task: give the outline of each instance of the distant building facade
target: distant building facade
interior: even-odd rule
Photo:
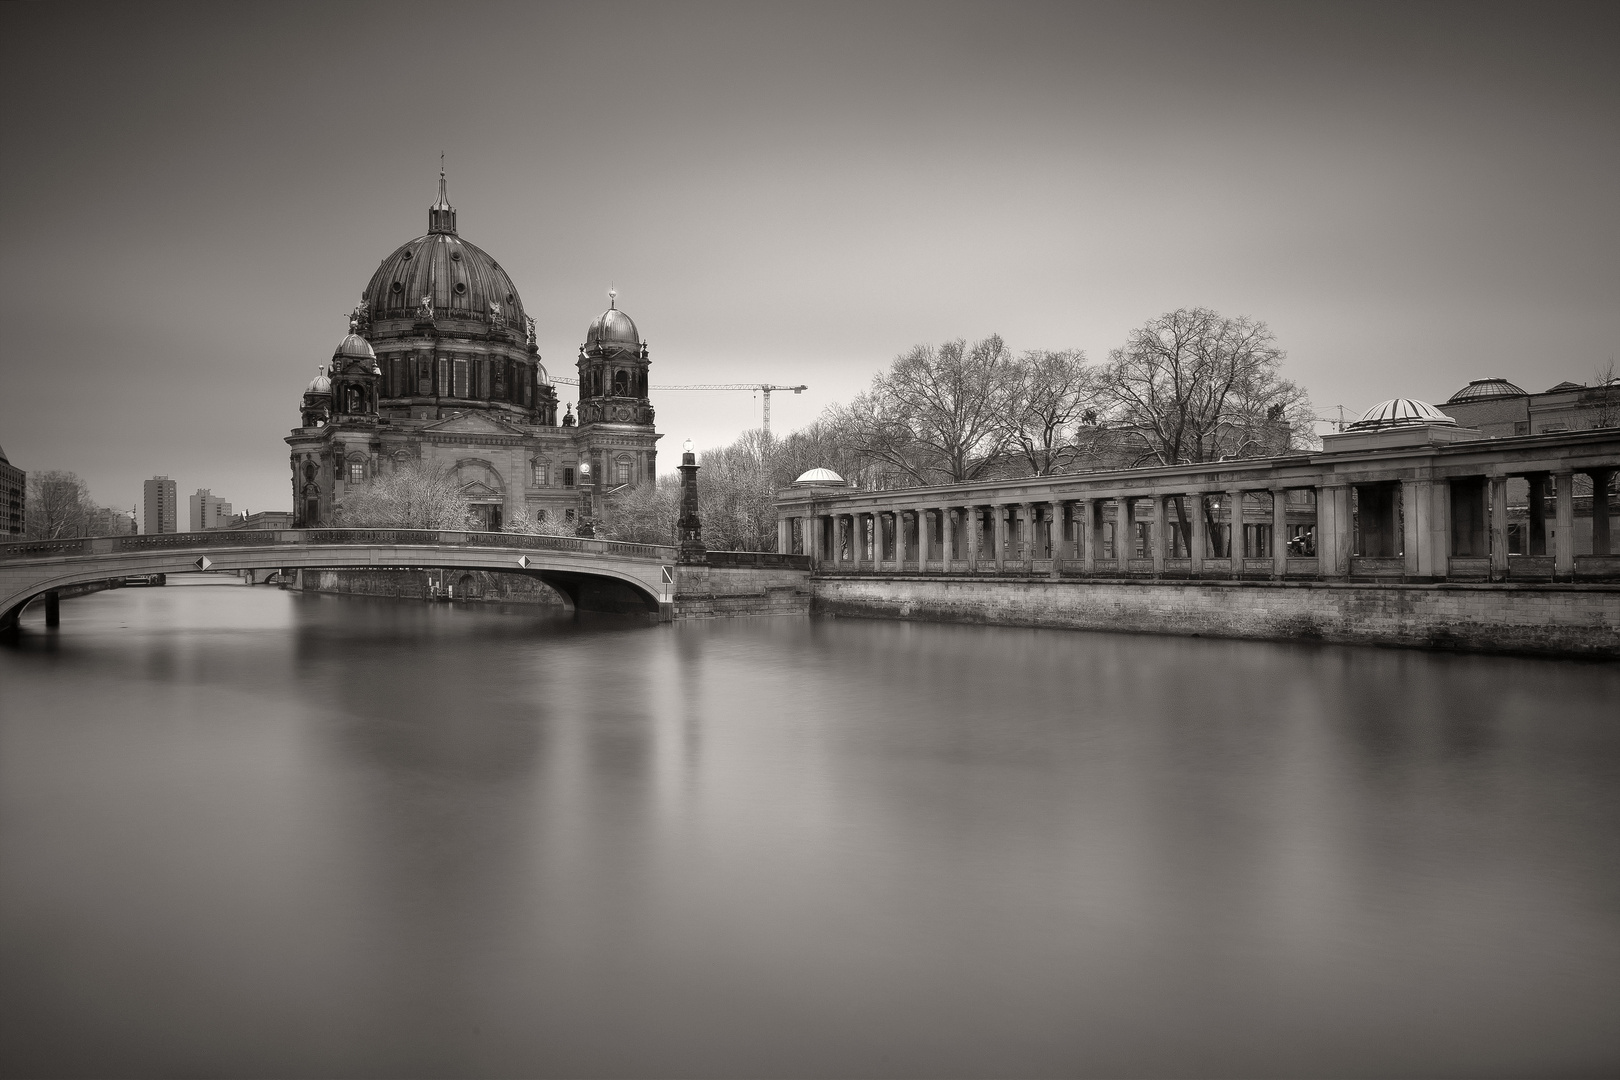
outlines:
[[[23,538],[25,527],[26,503],[26,472],[12,465],[0,447],[0,536],[15,539]]]
[[[175,481],[165,476],[158,476],[143,482],[143,510],[144,532],[150,534],[177,533],[177,486]]]
[[[345,493],[399,468],[416,467],[451,479],[473,504],[478,529],[498,530],[519,515],[563,525],[574,523],[591,495],[655,480],[657,435],[648,390],[649,352],[632,320],[613,303],[588,328],[577,357],[579,414],[558,415],[558,396],[539,355],[534,326],[509,276],[489,254],[459,236],[441,172],[438,201],[429,209],[429,232],[400,246],[380,262],[351,317],[349,333],[306,388],[300,403],[301,423],[289,436],[294,526],[334,525]]]
[[[132,512],[106,507],[98,507],[90,508],[87,518],[86,535],[99,536],[133,535],[136,531],[136,522]]]
[[[195,532],[228,527],[232,521],[232,508],[230,503],[222,498],[212,495],[209,489],[200,489],[189,497],[190,523],[190,531]]]
[[[1537,394],[1529,393],[1504,379],[1474,380],[1453,395],[1440,409],[1462,426],[1479,430],[1487,439],[1620,426],[1620,381],[1589,386],[1566,381]]]

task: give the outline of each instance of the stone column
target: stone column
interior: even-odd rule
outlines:
[[[908,548],[905,525],[906,511],[897,508],[894,512],[895,532],[894,562],[896,572],[904,571]]]
[[[807,531],[804,538],[805,552],[811,559],[812,567],[818,570],[821,566],[823,557],[823,519],[821,515],[813,514],[805,519]]]
[[[1424,566],[1430,561],[1422,557],[1429,530],[1429,515],[1428,482],[1402,478],[1400,482],[1403,566],[1404,575],[1412,577],[1432,575],[1432,566]]]
[[[1553,474],[1556,503],[1554,545],[1554,573],[1560,577],[1572,577],[1574,572],[1574,533],[1573,472],[1565,471]]]
[[[778,552],[782,554],[792,554],[792,517],[779,517],[778,526]]]
[[[1287,523],[1287,489],[1273,489],[1273,528],[1272,533],[1274,578],[1281,579],[1286,576],[1288,551],[1287,546],[1289,529]]]
[[[1019,527],[1020,539],[1020,559],[1025,562],[1026,568],[1038,557],[1039,547],[1036,535],[1036,506],[1032,501],[1019,504],[1020,523]]]
[[[1049,520],[1051,563],[1051,573],[1053,577],[1059,576],[1061,563],[1067,554],[1065,535],[1065,527],[1067,512],[1067,504],[1059,500],[1052,500],[1049,504]]]
[[[914,511],[917,533],[917,568],[919,573],[925,570],[928,559],[930,546],[928,509],[919,507]]]
[[[1006,504],[997,503],[991,506],[992,519],[991,534],[993,547],[994,565],[997,571],[1005,571],[1006,553],[1008,536]]]
[[[1507,579],[1509,565],[1508,554],[1508,525],[1507,494],[1508,478],[1504,476],[1490,476],[1489,481],[1489,539],[1490,579],[1498,581]]]
[[[1529,485],[1528,502],[1529,517],[1527,542],[1525,546],[1525,554],[1533,556],[1546,556],[1545,495],[1546,473],[1532,473],[1524,476]]]
[[[1096,524],[1098,502],[1091,499],[1081,499],[1077,504],[1078,514],[1075,521],[1076,543],[1077,553],[1081,562],[1082,574],[1094,574],[1097,545]]]
[[[1167,554],[1167,529],[1166,496],[1156,493],[1152,498],[1153,508],[1153,516],[1151,526],[1150,548],[1155,576],[1160,576],[1164,573]]]
[[[1196,577],[1202,576],[1208,543],[1204,507],[1204,494],[1200,492],[1183,496],[1190,524],[1188,547],[1191,576]]]
[[[952,569],[951,564],[955,557],[955,540],[954,531],[955,521],[958,516],[958,511],[948,507],[943,507],[939,510],[942,535],[942,554],[943,570],[948,572]]]
[[[1319,575],[1329,578],[1344,578],[1349,574],[1352,545],[1353,520],[1350,509],[1350,489],[1347,484],[1317,487],[1317,544]]]
[[[1228,543],[1228,555],[1231,561],[1231,576],[1235,579],[1241,576],[1244,551],[1243,516],[1243,498],[1241,490],[1233,490],[1226,493],[1229,504],[1229,523],[1230,535]]]
[[[1614,469],[1595,469],[1587,472],[1593,483],[1592,508],[1592,555],[1611,555],[1610,504],[1608,488]]]

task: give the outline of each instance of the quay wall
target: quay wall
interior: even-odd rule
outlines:
[[[945,578],[818,574],[811,581],[813,613],[835,616],[1277,640],[1299,640],[1620,660],[1620,586],[1528,584],[1357,584],[1293,581],[1178,582],[1174,581],[1008,580],[986,576]]]
[[[812,600],[808,572],[800,569],[765,567],[682,567],[677,567],[672,616],[676,619],[709,618],[810,613]]]

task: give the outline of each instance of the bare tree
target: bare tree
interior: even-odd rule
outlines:
[[[653,544],[674,544],[677,540],[677,520],[679,516],[679,475],[672,473],[658,477],[654,483],[645,483],[627,487],[604,500],[597,533],[602,539]]]
[[[577,526],[571,521],[550,518],[543,511],[538,514],[532,514],[525,508],[521,506],[508,517],[502,531],[533,535],[572,536],[577,535]]]
[[[1606,367],[1597,371],[1591,385],[1582,397],[1583,403],[1592,406],[1591,423],[1592,428],[1608,428],[1620,426],[1620,379],[1616,376],[1615,364],[1612,359]]]
[[[1011,357],[1001,338],[994,335],[970,346],[962,338],[938,346],[919,345],[897,358],[889,370],[875,377],[872,387],[832,418],[847,431],[852,449],[888,465],[909,483],[962,482],[978,478],[1011,441],[1010,407],[1015,377]]]
[[[89,497],[88,487],[75,473],[48,469],[28,476],[25,509],[25,534],[30,539],[60,539],[87,535],[90,520],[95,508]]]
[[[411,462],[344,494],[336,509],[336,522],[341,527],[376,528],[462,529],[471,525],[472,511],[467,498],[448,476],[436,476],[419,464]]]
[[[1279,453],[1315,439],[1309,419],[1313,412],[1303,391],[1278,373],[1284,355],[1265,323],[1242,316],[1230,319],[1205,308],[1170,311],[1132,332],[1125,346],[1111,351],[1106,383],[1118,424],[1138,452],[1133,464],[1155,463],[1168,465]],[[1182,499],[1173,500],[1185,534],[1189,518]]]
[[[1266,424],[1278,425],[1309,405],[1301,390],[1278,374],[1284,354],[1263,322],[1245,317],[1227,318],[1200,307],[1166,313],[1132,332],[1126,345],[1111,352],[1106,384],[1120,423],[1132,433],[1140,449],[1139,461],[1170,465],[1276,452],[1271,442],[1254,436]],[[1290,432],[1289,441],[1310,436],[1308,424],[1299,433]]]
[[[1083,350],[1048,351],[1034,350],[1023,353],[1015,364],[1016,376],[1011,400],[1012,444],[1032,475],[1051,475],[1065,470],[1078,455],[1071,433],[1090,415],[1094,424],[1103,396],[1103,386],[1095,371],[1087,365]]]

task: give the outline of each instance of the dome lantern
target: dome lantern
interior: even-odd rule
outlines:
[[[441,234],[456,235],[456,212],[447,199],[445,171],[441,153],[441,169],[437,202],[430,208],[429,227],[429,234]]]

